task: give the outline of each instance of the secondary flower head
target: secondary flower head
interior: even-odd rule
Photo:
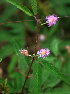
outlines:
[[[51,53],[48,51],[51,51],[47,48],[43,49],[39,50],[41,51],[37,51],[37,55],[38,53],[39,55],[38,59],[39,57],[43,57],[44,60],[45,56],[47,59],[46,55],[47,56]]]
[[[28,55],[28,51],[24,49],[22,50],[23,49],[19,50],[24,56],[27,56]]]
[[[49,26],[48,27],[52,26],[52,25],[56,24],[56,21],[58,21],[58,17],[57,16],[53,14],[54,15],[46,16],[47,21],[45,22],[48,23]]]
[[[23,49],[19,50],[22,54],[24,56],[32,56],[30,55],[29,55],[27,50],[24,49],[22,50]]]

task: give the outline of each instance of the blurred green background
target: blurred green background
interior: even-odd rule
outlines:
[[[18,74],[17,70],[16,69],[18,66],[18,58],[17,58],[15,49],[14,44],[14,40],[16,40],[19,45],[20,49],[19,50],[22,48],[23,49],[27,49],[28,46],[28,50],[29,54],[33,54],[34,52],[35,43],[36,39],[37,29],[35,28],[37,25],[35,18],[27,15],[25,13],[18,9],[16,7],[9,3],[4,0],[0,0],[0,60],[1,58],[2,60],[0,63],[0,69],[1,67],[3,72],[2,76],[3,78],[7,78],[11,80],[10,81],[12,81],[12,79],[13,79],[17,80],[15,78]],[[37,13],[36,17],[40,19],[44,16],[43,23],[46,21],[45,17],[54,14],[61,18],[58,19],[58,21],[55,26],[49,27],[48,28],[47,24],[42,26],[41,27],[40,32],[39,39],[36,52],[42,48],[46,48],[47,47],[49,48],[51,53],[49,57],[45,60],[48,61],[49,59],[50,63],[51,63],[55,65],[58,69],[62,69],[61,68],[63,62],[62,58],[64,58],[65,59],[68,53],[69,52],[65,49],[66,45],[70,45],[70,0],[37,0],[38,15]],[[45,70],[44,68],[42,78],[43,79],[42,84],[42,93],[40,94],[50,94],[52,93],[48,93],[51,92],[53,89],[53,93],[52,94],[58,94],[61,92],[61,94],[69,94],[70,90],[70,85],[69,85],[62,81],[58,79],[50,73],[46,72],[46,68]],[[62,71],[69,79],[70,77],[70,55],[67,59],[63,68]],[[20,2],[24,5],[27,6],[33,13],[31,5],[29,0],[17,0]],[[25,57],[26,63],[27,61],[29,66],[31,62],[31,58],[29,57]],[[14,22],[17,21],[22,21],[24,20],[34,20],[32,21],[28,21],[16,23]],[[10,94],[15,94],[13,93],[17,92],[17,91],[19,87],[14,91],[16,92],[12,92],[15,90],[12,90]],[[13,22],[15,23],[1,24],[1,23],[5,23],[7,22]],[[24,68],[24,73],[28,73],[27,72],[28,69],[25,70]],[[26,88],[28,92],[28,85],[26,85]],[[11,82],[7,85],[12,88],[10,84]],[[19,76],[16,83],[18,83],[19,78],[20,79]],[[66,91],[64,91],[64,89],[69,89]],[[65,16],[69,16],[69,17],[63,17]],[[64,92],[62,91],[66,92],[67,93],[62,93]],[[31,93],[26,93],[29,94],[33,94]],[[30,90],[31,92],[31,87]],[[19,91],[21,90],[20,88]],[[59,91],[58,93],[56,92]],[[62,90],[63,87],[63,91]],[[46,75],[48,76],[45,76]],[[23,80],[24,82],[24,79]]]

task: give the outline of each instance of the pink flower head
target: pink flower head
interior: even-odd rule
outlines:
[[[48,16],[46,16],[47,21],[45,22],[48,23],[49,26],[48,27],[52,26],[52,25],[56,24],[56,21],[58,21],[58,17],[57,16],[53,14],[54,15]]]
[[[41,51],[37,51],[37,55],[38,53],[39,55],[38,59],[39,57],[43,57],[44,60],[45,56],[47,59],[46,55],[47,56],[51,53],[48,51],[51,51],[47,48],[43,49],[39,50]]]

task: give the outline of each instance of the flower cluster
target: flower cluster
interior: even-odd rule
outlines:
[[[46,55],[47,57],[50,53],[50,50],[47,48],[43,49],[39,50],[41,51],[37,51],[38,57],[39,59],[39,57],[43,57],[44,60],[45,56],[47,59]],[[27,50],[23,49],[25,50],[19,50],[23,55],[24,56],[32,56],[30,55],[29,55]]]
[[[39,54],[38,58],[41,57],[43,57],[44,60],[45,56],[47,59],[46,55],[47,56],[51,53],[48,51],[51,51],[47,48],[43,49],[39,50],[41,51],[37,51],[38,56]]]
[[[49,26],[47,27],[49,27],[56,24],[56,21],[58,21],[58,17],[57,16],[53,14],[54,15],[46,16],[47,21],[45,22],[48,23]]]

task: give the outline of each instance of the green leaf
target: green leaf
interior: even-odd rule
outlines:
[[[2,58],[2,59],[8,56],[12,53],[14,52],[13,46],[10,44],[8,44],[6,45],[0,49],[0,58]]]
[[[15,67],[17,58],[16,55],[13,55],[13,56],[9,65],[7,70],[9,71],[7,72],[11,72],[14,68]]]
[[[18,67],[25,75],[26,70],[27,72],[28,66],[28,65],[26,61],[24,56],[21,54],[19,50],[20,50],[20,49],[16,41],[14,41],[14,44],[16,52],[17,55],[19,60]],[[17,73],[16,76],[15,81],[14,81],[16,89],[20,92],[22,88],[23,84],[22,82],[24,82],[25,76],[23,74]]]
[[[42,69],[42,82],[45,82],[48,78],[50,72],[48,70],[48,68],[47,70],[44,66]]]
[[[70,93],[70,89],[62,88],[55,88],[52,92],[52,94],[69,94]]]
[[[52,61],[57,60],[56,57],[55,57],[51,55],[48,56],[48,57],[44,59],[44,60],[52,62]]]
[[[41,72],[42,74],[40,63],[39,65],[37,61],[35,61],[33,65],[33,77],[34,89],[34,94],[40,94],[41,84]]]
[[[20,92],[22,88],[25,78],[24,76],[17,72],[15,75],[14,80],[14,86],[16,91]]]
[[[59,24],[56,25],[52,27],[51,28],[48,33],[50,33],[47,35],[51,36],[55,33],[57,29]]]
[[[27,14],[27,15],[32,16],[33,16],[33,15],[29,9],[25,6],[23,8],[23,5],[16,0],[5,0],[8,2],[14,5],[21,10]]]
[[[49,74],[49,76],[45,82],[44,83],[44,87],[47,87],[45,88],[49,87],[53,87],[60,83],[61,79],[59,79],[54,75],[53,75],[51,71]]]
[[[20,50],[20,49],[16,41],[14,41],[14,44],[17,56],[18,56],[19,61],[18,66],[20,70],[21,68],[21,71],[26,70],[27,67],[28,69],[28,65],[25,59],[25,56],[22,55],[19,50]]]
[[[14,14],[15,10],[16,12],[16,7],[13,7],[13,5],[8,5],[4,11],[3,12],[1,17],[0,15],[0,23],[6,22],[4,21],[8,19]],[[11,10],[13,11],[10,11]]]
[[[37,11],[37,4],[36,0],[31,0],[31,3],[34,14],[35,16],[38,12]]]
[[[59,46],[60,40],[55,38],[52,40],[51,47],[50,45],[51,49],[51,50],[55,56],[59,55],[60,54],[58,44]]]
[[[52,66],[54,65],[45,61],[43,61],[43,66],[49,69],[54,75],[59,77],[61,79],[67,83],[69,83],[68,78],[67,80],[67,76],[66,78],[62,72],[61,74],[61,71],[54,66]]]

